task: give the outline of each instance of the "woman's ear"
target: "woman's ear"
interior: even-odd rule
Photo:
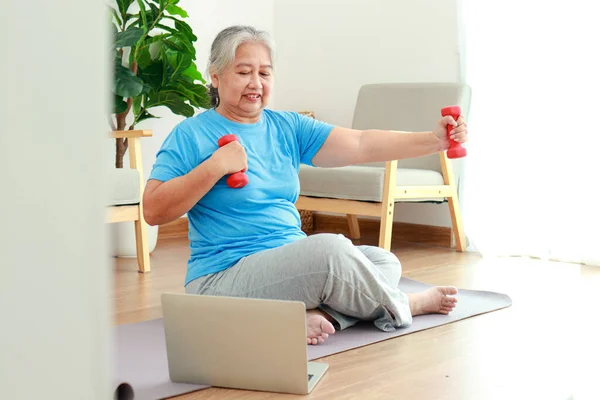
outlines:
[[[218,88],[219,80],[218,75],[214,73],[211,73],[211,84],[214,88]]]

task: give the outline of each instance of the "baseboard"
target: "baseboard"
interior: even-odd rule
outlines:
[[[450,227],[446,227],[414,224],[401,222],[393,222],[392,233],[392,240],[395,242],[409,242],[448,247],[452,247],[452,231]],[[323,214],[316,213],[314,216],[314,229],[318,232],[327,232],[340,233],[349,237],[350,232],[347,217],[343,216]],[[359,218],[358,218],[361,237],[379,237],[380,221],[376,219]]]
[[[158,240],[163,239],[184,237],[188,236],[188,217],[181,217],[176,220],[169,223],[165,224],[159,226],[158,235]]]
[[[394,222],[392,230],[392,238],[394,242],[404,242],[419,243],[447,247],[452,247],[452,231],[450,227],[445,227],[414,224],[399,222]],[[316,232],[327,232],[340,233],[349,236],[349,228],[346,216],[331,215],[315,213],[313,225]],[[187,217],[183,217],[172,222],[159,226],[158,239],[179,238],[188,236],[188,221]],[[367,236],[378,237],[379,233],[379,220],[374,219],[358,218],[361,236],[365,237]]]

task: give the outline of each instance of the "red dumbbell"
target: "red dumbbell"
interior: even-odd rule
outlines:
[[[234,188],[241,188],[245,186],[249,181],[248,177],[245,173],[245,168],[244,170],[234,173],[229,176],[226,181],[229,187]],[[239,141],[236,135],[232,134],[228,134],[221,137],[218,141],[218,146],[221,147],[233,141]]]
[[[447,151],[447,157],[451,159],[466,157],[467,153],[466,149],[459,143],[449,138],[450,145],[449,149]],[[452,106],[449,106],[442,108],[441,113],[443,117],[449,115],[453,117],[455,121],[458,119],[461,114],[461,107],[456,105]],[[452,125],[447,125],[447,132],[448,138],[453,127]]]

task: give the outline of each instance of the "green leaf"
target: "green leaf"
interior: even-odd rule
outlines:
[[[164,49],[168,54],[179,53],[187,55],[190,59],[194,60],[196,59],[195,48],[186,40],[185,42],[176,37],[171,36],[171,37],[163,41]]]
[[[149,45],[146,45],[142,47],[138,47],[137,52],[137,59],[138,67],[142,69],[146,68],[152,63],[153,59],[150,52],[150,49]]]
[[[151,9],[147,12],[150,18],[148,20],[150,25],[154,24],[159,18],[160,13],[161,15],[161,10],[153,4],[149,3],[150,8]]]
[[[196,51],[193,45],[186,36],[181,33],[177,33],[170,40],[182,48],[181,52],[182,52],[188,55],[194,60],[196,59]]]
[[[174,21],[175,28],[182,33],[188,38],[190,42],[194,42],[198,40],[197,36],[195,35],[194,34],[192,29],[189,24],[176,18],[170,16],[166,16],[164,17]]]
[[[196,107],[208,108],[210,104],[210,98],[207,87],[203,85],[185,81],[179,81],[179,83],[186,88],[186,89],[194,94],[194,99],[197,104]]]
[[[170,70],[169,80],[174,80],[178,78],[182,73],[184,71],[190,66],[192,62],[191,58],[187,55],[182,53],[173,53],[167,56],[169,65],[172,69],[172,73]]]
[[[131,19],[127,22],[126,27],[127,28],[134,26],[142,26],[141,22],[141,18],[137,17],[139,18]]]
[[[143,97],[143,96],[140,95],[133,98],[132,105],[133,111],[135,116],[137,116],[140,114],[141,110],[141,105]]]
[[[115,67],[115,79],[113,91],[116,94],[126,98],[131,98],[137,96],[142,92],[143,86],[143,81],[138,77],[129,69],[118,63]]]
[[[192,106],[197,107],[208,108],[210,100],[206,86],[194,84],[183,80],[178,81],[173,83],[163,89],[162,92],[172,92],[176,93],[181,96],[185,99],[189,101]]]
[[[191,105],[195,107],[199,107],[198,100],[196,94],[192,91],[187,88],[181,83],[176,83],[178,84],[173,84],[168,86],[161,90],[161,93],[174,93],[178,95],[183,101],[189,101]]]
[[[147,95],[152,92],[152,91],[156,89],[150,85],[146,83],[144,83],[144,87],[142,91],[142,94]]]
[[[161,106],[165,106],[169,108],[173,113],[187,117],[190,117],[194,115],[194,110],[191,106],[187,104],[175,93],[167,93],[157,92],[150,95],[146,104],[146,108]]]
[[[180,45],[174,41],[169,39],[165,39],[164,41],[163,39],[163,44],[169,49],[174,50],[172,51],[184,53],[186,50],[184,46]]]
[[[169,14],[174,15],[178,15],[184,18],[188,18],[188,14],[185,10],[178,6],[174,5],[170,5],[166,7],[166,10]]]
[[[157,28],[159,28],[171,33],[172,34],[176,33],[177,31],[176,29],[159,23],[158,23],[154,26]]]
[[[165,33],[155,36],[151,37],[147,37],[137,46],[136,51],[136,55],[138,64],[144,67],[148,66],[156,57],[162,47],[162,43],[165,38],[170,37],[171,34]]]
[[[118,114],[126,111],[127,107],[127,104],[121,96],[114,95],[113,112],[114,114]]]
[[[133,2],[135,0],[116,0],[118,7],[120,13],[124,20],[125,19],[126,19],[128,9]]]
[[[142,0],[137,0],[138,5],[139,7],[139,11],[141,22],[140,27],[144,28],[144,32],[146,32],[148,28],[148,25],[146,11],[145,6]]]
[[[172,73],[172,69],[169,65],[168,61],[168,57],[164,48],[161,48],[161,55],[160,59],[162,64],[162,71],[161,86],[165,86],[168,82],[168,76]]]
[[[202,75],[198,70],[195,64],[195,63],[192,62],[189,67],[182,72],[182,75],[188,77],[193,79],[191,80],[198,80],[202,82],[204,84],[206,84],[206,82]]]
[[[161,60],[153,60],[151,64],[143,68],[139,66],[138,72],[140,77],[143,81],[145,85],[152,87],[154,89],[159,89],[162,85],[163,69],[163,65]]]
[[[141,116],[140,115],[137,119],[137,123],[138,123],[144,120],[154,118],[160,118],[156,116],[155,116],[144,110],[144,111]]]
[[[123,24],[123,22],[118,12],[114,8],[110,7],[108,8],[110,8],[114,18],[115,18],[118,23],[119,26],[122,26]]]
[[[142,29],[135,27],[131,27],[125,31],[117,33],[115,37],[115,46],[120,48],[121,47],[129,47],[135,45],[140,39],[143,36],[144,32]]]

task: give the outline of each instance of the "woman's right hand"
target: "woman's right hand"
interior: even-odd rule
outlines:
[[[247,156],[243,147],[238,141],[233,141],[217,149],[210,158],[216,166],[222,175],[227,175],[241,171],[247,171]]]

